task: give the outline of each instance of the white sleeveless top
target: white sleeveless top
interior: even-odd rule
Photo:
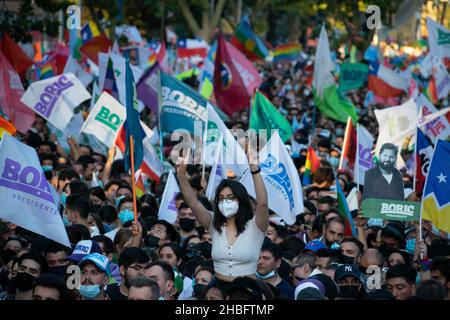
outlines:
[[[225,226],[222,226],[222,232],[220,233],[214,228],[212,221],[209,228],[209,232],[211,236],[212,244],[212,250],[211,254],[213,261],[215,271],[225,276],[242,276],[254,274],[256,270],[261,248],[266,234],[260,230],[256,224],[255,217],[248,221],[245,229],[237,238],[234,244],[231,247],[228,242],[225,230]]]

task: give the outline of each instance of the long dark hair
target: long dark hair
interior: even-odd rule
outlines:
[[[229,187],[239,203],[238,213],[235,216],[235,220],[237,231],[237,235],[241,234],[245,229],[247,222],[253,218],[253,209],[251,205],[250,198],[244,186],[240,183],[236,181],[228,179],[223,179],[216,189],[214,204],[213,226],[220,234],[222,225],[227,221],[227,218],[221,214],[218,206],[219,202],[219,194],[224,188]]]

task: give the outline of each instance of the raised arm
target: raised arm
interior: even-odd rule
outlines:
[[[112,163],[113,163],[116,150],[116,146],[113,146],[109,149],[108,154],[108,158],[104,167],[102,180],[104,185],[108,184],[110,180],[111,176]]]
[[[268,228],[269,218],[268,201],[267,192],[261,175],[258,157],[256,152],[248,151],[247,155],[249,160],[249,165],[253,180],[255,189],[256,197],[256,203],[255,216],[256,216],[255,220],[258,227],[262,232],[266,232],[267,228]]]
[[[187,204],[191,209],[196,218],[203,227],[208,230],[210,226],[212,219],[212,213],[208,210],[198,201],[197,194],[191,186],[188,180],[186,173],[186,160],[180,157],[176,163],[177,173],[177,177],[180,185],[180,189]]]

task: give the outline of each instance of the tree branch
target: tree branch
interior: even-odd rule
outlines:
[[[198,36],[201,36],[201,30],[192,13],[188,6],[184,0],[178,0],[178,4],[179,4],[183,14],[189,27],[194,34]]]
[[[210,25],[211,29],[215,28],[218,24],[220,20],[222,14],[226,1],[224,0],[219,0],[215,8],[211,23]]]

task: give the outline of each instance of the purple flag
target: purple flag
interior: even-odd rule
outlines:
[[[144,74],[140,79],[137,85],[137,91],[138,99],[142,101],[145,105],[149,109],[158,114],[158,73],[161,69],[159,63],[155,62],[155,64],[149,69]]]

